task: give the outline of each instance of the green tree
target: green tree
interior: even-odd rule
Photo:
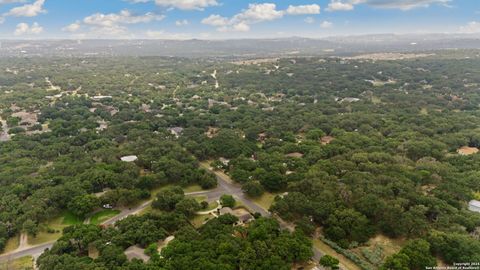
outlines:
[[[38,233],[38,226],[35,222],[30,219],[27,219],[23,224],[23,230],[27,233],[35,237]]]
[[[158,193],[155,201],[152,202],[152,207],[158,209],[166,211],[173,211],[175,208],[176,204],[182,200],[185,197],[184,192],[182,188],[178,186],[172,186],[174,187],[169,187],[166,189]]]
[[[235,206],[235,202],[236,202],[232,195],[229,195],[225,194],[220,197],[220,204],[224,207],[228,207],[233,208]]]
[[[185,198],[178,202],[175,207],[175,210],[183,214],[187,217],[190,218],[194,216],[196,212],[200,210],[201,208],[200,204],[193,198]]]
[[[327,267],[333,270],[339,269],[339,261],[338,259],[333,257],[329,255],[324,255],[320,260],[319,262],[321,266]]]
[[[89,213],[91,212],[100,205],[100,201],[96,196],[92,195],[82,195],[74,198],[73,199],[68,205],[68,209],[77,216],[80,217],[84,217]]]
[[[264,191],[264,189],[262,185],[259,182],[255,181],[249,181],[244,184],[243,183],[242,189],[244,193],[253,198],[259,197],[263,195]]]

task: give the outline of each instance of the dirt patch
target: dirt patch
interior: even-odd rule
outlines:
[[[275,63],[280,59],[278,58],[265,58],[261,59],[245,60],[232,62],[233,64],[240,65],[255,65],[267,63]]]
[[[475,154],[479,152],[479,149],[475,147],[473,147],[463,146],[457,150],[457,153],[461,155],[470,155]]]
[[[407,54],[401,53],[374,53],[372,54],[367,54],[344,58],[342,59],[349,60],[397,60],[414,59],[427,57],[436,55],[434,54],[421,54],[405,53]]]
[[[330,136],[324,136],[320,139],[322,144],[322,145],[326,145],[331,143],[334,139],[334,137]]]
[[[20,111],[12,114],[12,117],[16,117],[21,118],[20,124],[23,125],[30,125],[30,126],[35,124],[38,122],[38,118],[36,113],[32,113],[24,111]]]

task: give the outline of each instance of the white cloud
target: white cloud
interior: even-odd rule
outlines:
[[[337,1],[335,1],[331,0],[333,1],[329,3],[327,8],[325,9],[328,11],[349,11],[354,9],[354,7],[352,3],[343,2]]]
[[[233,26],[233,30],[239,32],[248,32],[250,30],[250,26],[248,24],[244,22],[239,22],[241,23],[238,23]]]
[[[71,24],[63,28],[62,27],[62,31],[69,32],[75,32],[79,30],[80,30],[81,26],[81,24],[78,20],[77,22]]]
[[[108,14],[98,13],[92,15],[84,18],[83,22],[88,25],[92,25],[106,27],[110,27],[122,24],[128,24],[147,23],[153,21],[158,21],[164,19],[165,15],[158,15],[151,12],[141,15],[133,15],[129,10],[123,10],[119,13],[112,13]]]
[[[225,17],[223,17],[219,15],[211,15],[208,17],[203,19],[201,22],[204,24],[212,26],[219,27],[227,26],[229,23],[229,19]]]
[[[25,17],[34,17],[40,15],[38,14],[46,13],[46,10],[42,8],[46,0],[38,0],[31,4],[25,4],[25,5],[13,8],[11,10],[4,14],[4,16]]]
[[[306,17],[304,20],[304,22],[308,24],[312,24],[315,23],[315,19],[312,17]]]
[[[467,25],[459,27],[459,32],[464,33],[480,33],[480,22],[475,21],[471,21]]]
[[[177,20],[175,23],[176,26],[184,26],[189,25],[189,21],[185,19],[183,20]]]
[[[66,26],[61,30],[68,32],[75,33],[73,37],[78,38],[133,38],[134,36],[130,33],[126,25],[142,23],[146,23],[154,21],[161,21],[166,16],[149,12],[144,14],[136,15],[127,10],[123,10],[118,13],[102,14],[104,13],[96,13],[86,17],[82,21],[78,21]],[[86,29],[82,32],[79,32],[80,29]]]
[[[329,21],[323,21],[320,25],[320,27],[325,29],[330,28],[333,26],[333,23]]]
[[[218,4],[217,0],[155,0],[155,3],[160,6],[168,7],[172,8],[176,8],[184,10],[202,10],[207,7],[211,6],[215,6],[218,5]]]
[[[36,22],[31,26],[26,23],[20,23],[17,25],[15,30],[14,33],[15,36],[28,35],[32,34],[34,35],[39,34],[43,32],[43,27],[42,27]]]
[[[311,4],[313,5],[305,5],[293,6],[291,5],[287,8],[286,13],[290,15],[298,15],[315,14],[319,14],[320,12],[320,6],[316,4]]]
[[[230,18],[225,17],[215,14],[208,17],[202,20],[202,23],[208,25],[217,27],[217,30],[222,32],[233,31],[245,32],[250,30],[251,25],[262,22],[276,20],[288,15],[299,15],[318,14],[320,11],[320,6],[316,5],[306,5],[294,6],[290,5],[286,10],[277,10],[276,4],[272,3],[263,3],[259,4],[249,4],[248,8]]]
[[[361,4],[365,4],[375,8],[391,9],[410,10],[415,8],[428,7],[433,4],[438,4],[446,6],[453,0],[331,0],[326,10],[329,11],[348,11],[353,10],[355,5]]]
[[[276,10],[276,4],[272,3],[263,3],[261,4],[249,4],[248,9],[238,14],[233,17],[233,21],[240,22],[245,22],[253,23],[265,21],[269,21],[281,18],[285,12]]]

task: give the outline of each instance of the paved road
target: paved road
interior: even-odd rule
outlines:
[[[271,213],[261,207],[250,200],[243,192],[240,185],[231,181],[227,176],[219,172],[214,171],[210,168],[203,166],[208,170],[215,174],[218,180],[218,186],[216,189],[196,192],[186,193],[186,195],[205,195],[209,201],[217,200],[222,194],[230,194],[247,207],[250,211],[257,212],[266,217],[272,217]],[[8,253],[0,256],[0,262],[11,260],[27,256],[37,257],[47,249],[52,247],[55,241],[47,243]],[[137,214],[148,207],[153,200],[149,200],[134,208],[124,210],[116,216],[102,223],[102,225],[112,225],[121,220],[131,215]],[[273,217],[277,219],[283,229],[294,230],[294,226],[291,224],[284,221],[279,217],[274,215]],[[317,262],[324,255],[317,249],[313,248],[314,255],[313,259]]]
[[[25,250],[16,251],[2,255],[0,255],[0,262],[4,262],[20,258],[26,256],[38,257],[40,255],[47,249],[51,248],[55,242],[56,241],[51,241],[53,242],[50,242],[39,245],[24,249]]]
[[[11,251],[13,252],[0,255],[0,262],[12,260],[26,256],[38,257],[40,255],[47,249],[51,248],[56,241],[52,241],[46,243],[34,246],[28,247],[24,249]],[[129,209],[125,209],[121,211],[118,215],[110,219],[103,222],[102,225],[112,225],[121,220],[131,215],[137,214],[148,207],[151,204],[152,200],[149,200],[136,207]],[[220,186],[215,189],[211,190],[195,192],[187,193],[185,194],[190,196],[197,195],[202,195],[206,196],[209,201],[217,200],[223,194],[228,193]]]
[[[286,229],[290,231],[294,231],[294,225],[287,222],[283,220],[279,217],[270,213],[270,212],[251,201],[243,192],[240,185],[231,181],[227,176],[221,173],[217,172],[206,166],[203,167],[216,175],[220,187],[225,190],[227,194],[231,194],[239,201],[252,211],[257,212],[266,217],[272,217],[276,218],[279,222],[281,228]],[[314,255],[312,259],[317,263],[324,254],[321,251],[314,247],[313,250]]]

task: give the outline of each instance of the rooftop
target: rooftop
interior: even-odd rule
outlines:
[[[139,159],[138,158],[136,155],[131,155],[127,156],[121,157],[121,160],[125,162],[133,162]]]
[[[469,202],[469,206],[479,207],[480,209],[480,201],[474,200],[473,200]]]

